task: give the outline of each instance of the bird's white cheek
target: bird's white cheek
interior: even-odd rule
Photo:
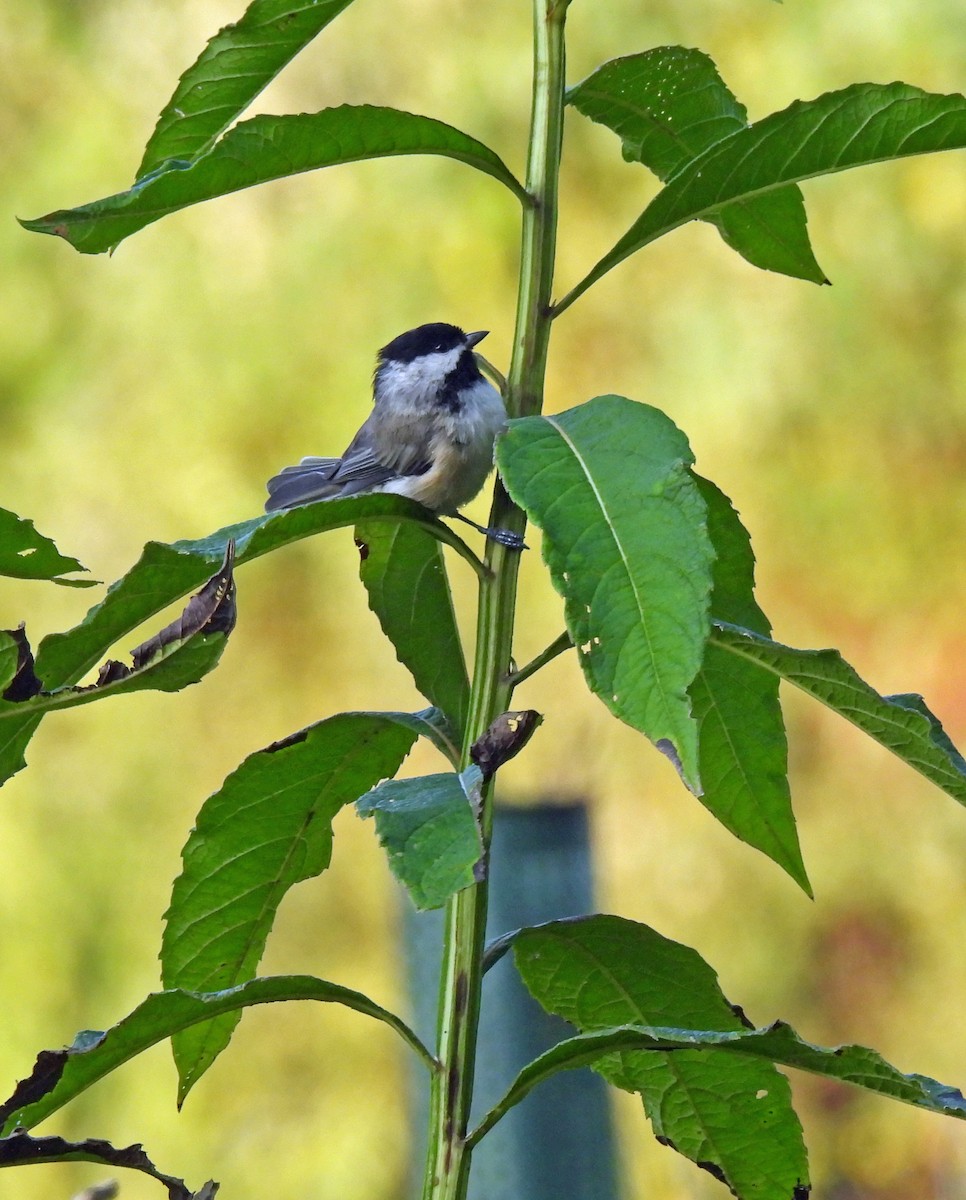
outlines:
[[[402,408],[422,412],[429,405],[434,405],[438,390],[448,374],[455,368],[461,349],[457,348],[450,351],[428,355],[407,363],[392,362],[385,365],[380,372],[379,398]]]

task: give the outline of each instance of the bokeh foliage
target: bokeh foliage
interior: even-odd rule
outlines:
[[[365,406],[372,349],[422,319],[449,319],[492,329],[489,357],[505,361],[516,256],[514,201],[486,180],[440,159],[352,166],[235,196],[168,220],[124,245],[112,260],[82,258],[0,222],[0,406],[6,442],[3,504],[28,514],[103,580],[127,570],[148,538],[196,537],[260,510],[263,480],[292,456],[345,444]],[[959,156],[915,161],[807,186],[812,239],[832,289],[762,275],[739,262],[708,228],[688,227],[612,274],[559,322],[551,364],[550,407],[558,412],[604,389],[650,400],[687,430],[701,468],[732,496],[755,540],[760,598],[782,642],[836,646],[882,692],[919,688],[959,744],[966,733],[960,607],[966,583],[966,338],[966,167]],[[832,718],[789,697],[793,792],[816,901],[811,905],[773,866],[727,837],[681,789],[672,771],[584,695],[568,658],[527,685],[526,703],[556,716],[505,777],[517,794],[588,795],[599,831],[601,903],[698,947],[760,1024],[781,1012],[811,1041],[873,1043],[891,1061],[955,1081],[966,1077],[957,998],[966,983],[946,926],[963,915],[965,834],[957,806]],[[182,696],[144,695],[40,729],[30,769],[3,789],[0,990],[6,1001],[0,1069],[8,1080],[26,1069],[33,1051],[125,1013],[158,983],[153,951],[186,828],[199,804],[251,750],[341,708],[421,706],[363,602],[351,537],[342,531],[245,570],[239,627],[216,675]],[[159,1049],[68,1109],[62,1132],[145,1140],[156,1156],[199,1178],[213,1172],[236,1197],[292,1193],[328,1144],[322,1197],[402,1196],[402,1100],[396,1044],[351,1014],[291,1009],[270,1021],[255,1011],[241,1025],[238,1052],[219,1063],[176,1118],[169,1054]],[[237,4],[35,2],[0,14],[0,44],[17,67],[0,81],[3,211],[23,216],[122,187],[174,79]],[[859,0],[690,5],[573,4],[570,78],[578,81],[606,58],[673,41],[707,49],[753,117],[857,79],[904,80],[934,91],[962,90],[966,16],[949,0],[868,10]],[[491,145],[519,171],[529,88],[525,5],[370,4],[356,5],[258,101],[258,111],[301,111],[339,102],[390,103],[446,118]],[[400,985],[389,966],[394,893],[367,827],[347,812],[336,820],[335,879],[291,894],[266,970],[311,969],[395,1007]],[[941,1180],[966,1169],[966,1141],[959,1125],[797,1079],[818,1188],[849,1184],[862,1200],[937,1196]],[[579,151],[566,158],[559,283],[564,290],[628,227],[654,186],[641,168],[615,162],[613,135],[569,114]],[[628,1104],[627,1164],[636,1192],[666,1200],[721,1194],[641,1136],[637,1104]],[[540,650],[561,611],[537,563],[526,563],[520,647]],[[76,623],[89,598],[36,583],[29,594],[32,637]],[[97,1175],[88,1168],[35,1168],[15,1181],[26,1200],[63,1194]],[[377,1156],[365,1092],[373,1083],[388,1098]],[[25,586],[1,584],[0,625],[20,620]],[[465,614],[474,583],[455,563]],[[125,1196],[154,1196],[152,1184],[130,1179]]]

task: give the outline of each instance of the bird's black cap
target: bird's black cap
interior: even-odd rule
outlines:
[[[392,361],[404,363],[412,362],[424,355],[452,350],[466,344],[467,336],[459,327],[445,323],[428,323],[399,335],[379,351],[380,362]]]

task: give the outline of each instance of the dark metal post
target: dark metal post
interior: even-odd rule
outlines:
[[[616,1200],[618,1193],[614,1138],[606,1084],[589,1069],[563,1072],[540,1085],[493,1129],[475,1150],[468,1200]],[[586,809],[578,805],[543,805],[498,809],[493,837],[488,940],[523,926],[594,911]],[[521,1067],[573,1031],[564,1021],[548,1016],[528,994],[516,974],[511,952],[488,972],[485,982],[473,1113],[477,1118],[498,1100]],[[433,1040],[442,925],[440,913],[417,914],[410,910],[405,926],[414,1024],[421,1037]],[[424,1135],[425,1096],[421,1094],[414,1115],[416,1141]],[[421,1145],[414,1148],[414,1164],[422,1161]]]

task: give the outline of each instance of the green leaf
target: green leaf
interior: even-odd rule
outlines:
[[[395,523],[362,523],[355,531],[360,550],[360,574],[371,607],[395,649],[400,662],[410,670],[417,688],[431,703],[446,713],[456,733],[455,766],[466,724],[469,702],[469,681],[440,543],[417,526],[403,521]]]
[[[912,695],[882,696],[864,682],[836,650],[799,650],[788,647],[746,629],[715,620],[711,636],[712,644],[790,682],[848,720],[962,804],[966,804],[966,763],[921,697]]]
[[[462,539],[423,507],[402,497],[378,494],[323,501],[229,526],[201,539],[165,544],[148,542],[138,563],[109,589],[103,601],[90,610],[82,622],[72,630],[46,637],[40,646],[35,669],[49,691],[77,681],[104,657],[114,643],[203,583],[224,556],[229,541],[236,543],[236,564],[247,562],[317,533],[357,524],[360,520],[397,522],[401,517],[415,523],[452,548],[479,570],[479,560]],[[24,766],[24,750],[41,718],[26,711],[0,724],[0,784]]]
[[[237,566],[315,534],[358,524],[362,520],[397,522],[401,518],[416,523],[478,567],[478,559],[462,540],[423,507],[401,497],[375,494],[323,501],[270,515],[266,514],[219,530],[201,539],[164,544],[149,541],[138,563],[124,577],[110,586],[107,596],[72,631],[47,637],[41,644],[37,660],[37,670],[48,688],[77,680],[119,639],[200,585],[224,556],[228,541],[235,540]]]
[[[567,93],[567,101],[589,118],[613,130],[622,140],[624,159],[643,164],[664,181],[713,144],[748,126],[746,111],[723,82],[711,58],[696,50],[671,45],[610,61]],[[740,199],[704,219],[716,227],[726,243],[754,265],[818,283],[827,282],[810,246],[803,198],[797,186],[790,185],[764,196]]]
[[[771,857],[811,896],[811,891],[801,855],[787,777],[787,742],[779,697],[779,680],[710,642],[706,645],[702,666],[689,690],[699,730],[700,773],[704,789],[701,801],[734,835]],[[696,481],[707,506],[709,533],[717,555],[714,566],[711,610],[714,616],[768,635],[771,626],[754,599],[754,557],[747,533],[726,496],[711,482],[696,476]]]
[[[238,1014],[247,1006],[293,1000],[312,1000],[325,1003],[338,1003],[383,1022],[398,1033],[427,1064],[432,1061],[428,1051],[402,1020],[361,993],[309,976],[280,976],[255,979],[236,987],[212,993],[195,993],[177,988],[150,995],[137,1008],[106,1032],[82,1031],[68,1050],[42,1051],[30,1076],[19,1084],[11,1097],[0,1108],[0,1130],[6,1133],[19,1126],[33,1128],[98,1081],[144,1051],[166,1039],[220,1017]]]
[[[25,753],[28,744],[40,722],[42,714],[31,714],[16,721],[0,722],[0,787],[7,780],[26,766]]]
[[[823,1048],[804,1041],[789,1025],[780,1021],[764,1028],[732,1033],[625,1025],[579,1035],[561,1042],[528,1064],[519,1074],[504,1097],[487,1114],[469,1139],[471,1145],[479,1141],[508,1111],[540,1083],[560,1071],[595,1065],[610,1054],[646,1050],[666,1052],[693,1049],[749,1055],[857,1086],[932,1112],[966,1120],[966,1099],[959,1090],[918,1074],[903,1074],[886,1062],[876,1051],[855,1045]]]
[[[966,96],[932,94],[902,83],[884,85],[865,83],[827,94],[810,101],[799,101],[712,145],[673,176],[627,233],[557,307],[560,312],[605,273],[639,249],[690,220],[713,217],[726,205],[767,194],[788,184],[860,166],[914,155],[966,147]]]
[[[258,184],[329,166],[393,155],[434,154],[459,160],[499,180],[523,200],[526,193],[499,157],[479,141],[437,120],[388,108],[345,105],[311,114],[258,116],[233,127],[208,153],[195,160],[168,160],[163,167],[139,180],[127,191],[69,210],[59,210],[37,219],[20,222],[28,230],[63,237],[80,252],[93,254],[111,250],[125,238],[157,220],[183,208]]]
[[[19,661],[18,644],[14,637],[6,631],[0,630],[0,696],[9,685],[16,675]]]
[[[193,65],[182,75],[171,99],[163,110],[146,148],[137,175],[138,180],[170,159],[195,159],[210,150],[217,138],[300,50],[349,5],[352,0],[253,0],[238,22],[225,26],[209,42]]]
[[[67,573],[87,570],[77,559],[61,555],[53,541],[40,534],[31,520],[19,517],[13,512],[0,508],[0,575],[23,579],[39,579],[48,580],[65,586],[80,587],[94,586],[98,581],[88,579],[80,580],[62,578]]]
[[[434,714],[345,713],[323,721],[248,757],[204,804],[183,852],[183,871],[175,882],[162,941],[162,977],[165,987],[214,992],[253,978],[280,902],[293,884],[320,874],[329,864],[332,848],[332,821],[340,809],[398,770],[419,733],[432,728]],[[236,1012],[174,1037],[174,1054],[179,1073],[181,1101],[227,1044],[239,1017]]]
[[[687,466],[694,460],[683,433],[659,410],[618,396],[601,396],[560,415],[515,419],[497,442],[497,463],[510,496],[544,532],[543,552],[557,590],[565,597],[566,622],[589,686],[617,716],[645,734],[671,758],[689,788],[700,793],[697,729],[687,692],[700,666],[707,634],[713,552],[706,528],[706,508]]]
[[[416,907],[421,910],[440,908],[456,892],[479,881],[483,867],[483,848],[481,835],[470,797],[483,778],[477,767],[471,766],[460,775],[449,773],[382,783],[356,802],[361,817],[375,816],[377,835],[388,856],[390,868],[407,889]]]
[[[800,1125],[792,1107],[788,1081],[772,1064],[746,1055],[728,1055],[693,1049],[668,1051],[618,1049],[594,1062],[594,1068],[614,1085],[640,1094],[657,1138],[715,1175],[743,1200],[788,1200],[808,1183],[807,1163]],[[660,1029],[737,1033],[748,1027],[720,991],[715,973],[694,950],[667,939],[647,927],[617,917],[599,916],[519,931],[514,947],[516,964],[526,986],[542,1006],[589,1033],[625,1024]]]

